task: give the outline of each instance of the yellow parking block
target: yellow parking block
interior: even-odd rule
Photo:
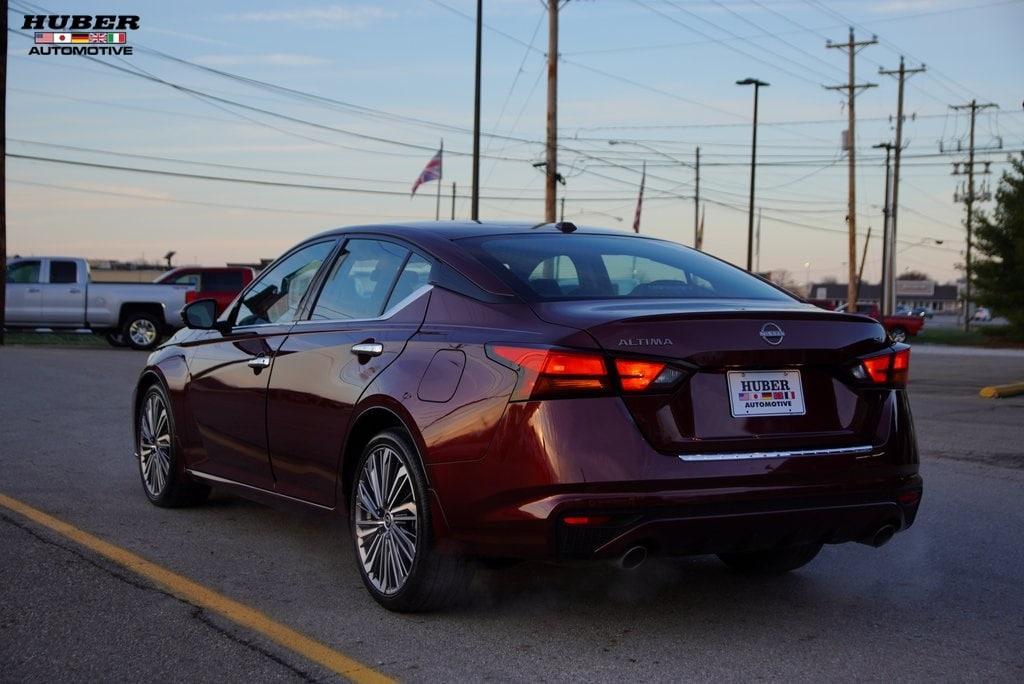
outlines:
[[[394,681],[386,676],[334,649],[274,620],[260,611],[225,596],[209,588],[95,536],[29,505],[0,493],[0,505],[98,554],[162,587],[189,603],[216,613],[296,653],[353,682],[382,683]]]
[[[982,398],[1001,398],[1024,394],[1024,382],[1017,382],[1008,384],[983,387],[979,393]]]

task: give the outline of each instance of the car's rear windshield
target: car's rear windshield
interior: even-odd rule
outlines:
[[[792,300],[789,296],[771,285],[729,264],[674,243],[639,237],[574,233],[553,235],[549,234],[509,235],[466,239],[459,242],[522,296],[531,301],[578,299],[651,298],[710,298],[776,300]]]

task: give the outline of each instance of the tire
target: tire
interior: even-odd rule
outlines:
[[[125,318],[121,333],[125,341],[133,350],[151,350],[161,341],[161,321],[152,314],[140,311],[128,314]]]
[[[890,339],[894,342],[901,343],[905,342],[907,338],[907,332],[905,328],[898,326],[889,329],[889,335]]]
[[[179,461],[177,441],[174,427],[175,423],[167,396],[160,385],[152,385],[144,394],[135,418],[135,438],[140,476],[144,493],[151,503],[160,507],[180,507],[202,503],[208,496],[211,490],[207,485],[195,481],[188,477]]]
[[[123,348],[128,346],[124,336],[121,332],[108,332],[103,337],[112,347]]]
[[[383,607],[396,612],[422,612],[455,605],[463,597],[472,578],[472,566],[464,556],[438,551],[434,537],[427,484],[417,453],[405,434],[396,430],[388,430],[377,435],[368,443],[355,469],[349,498],[351,535],[357,567],[367,591]],[[390,493],[390,501],[380,502],[379,490]]]
[[[722,554],[718,555],[719,559],[729,567],[740,572],[759,574],[782,574],[799,568],[811,562],[818,554],[822,548],[822,543],[805,545],[760,551]]]

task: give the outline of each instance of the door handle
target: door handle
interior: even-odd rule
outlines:
[[[352,353],[358,356],[380,356],[384,350],[384,346],[380,343],[365,342],[364,343],[354,344],[351,348]]]
[[[249,367],[255,370],[261,370],[270,367],[271,363],[271,358],[267,356],[258,356],[250,359],[247,363]]]
[[[68,291],[72,294],[79,294],[83,291],[82,290],[75,288]]]
[[[40,288],[30,288],[26,291],[29,293],[36,293],[40,292]]]

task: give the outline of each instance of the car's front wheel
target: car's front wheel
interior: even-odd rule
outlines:
[[[174,431],[174,421],[167,396],[160,385],[154,385],[147,389],[140,403],[136,420],[136,444],[141,480],[145,494],[153,504],[163,507],[175,507],[196,504],[205,500],[210,491],[208,486],[190,479],[179,464]]]
[[[742,572],[769,574],[782,574],[799,568],[811,562],[818,554],[822,548],[822,544],[808,544],[804,545],[759,551],[719,554],[719,558],[729,567]]]
[[[906,330],[902,327],[897,326],[890,329],[888,334],[893,342],[902,343],[906,341],[908,335]]]
[[[472,577],[472,568],[464,557],[437,549],[434,538],[426,480],[413,446],[402,432],[390,429],[375,436],[365,448],[355,471],[350,498],[350,525],[358,567],[365,586],[375,600],[389,610],[401,612],[419,612],[451,605],[462,597]]]

